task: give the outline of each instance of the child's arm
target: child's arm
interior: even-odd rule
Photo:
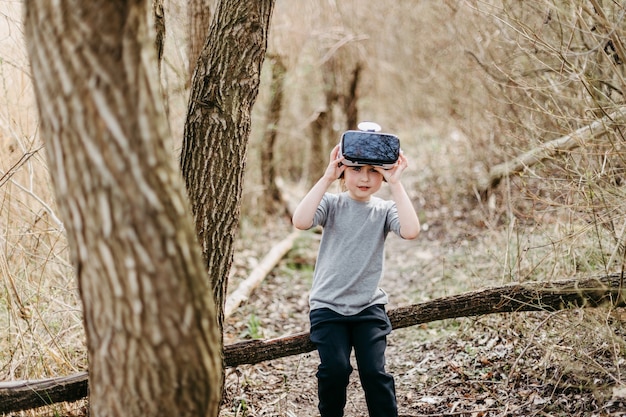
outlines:
[[[324,174],[310,190],[307,194],[301,201],[295,210],[292,219],[293,224],[297,229],[304,230],[308,229],[312,226],[314,217],[317,209],[324,195],[330,186],[341,174],[345,169],[345,165],[339,165],[343,158],[337,158],[339,150],[339,144],[331,151],[329,164]]]
[[[421,226],[419,220],[412,203],[403,186],[399,181],[397,184],[390,185],[391,189],[392,197],[396,204],[400,225],[400,234],[402,238],[411,240],[416,238],[419,235]]]
[[[419,220],[412,203],[407,193],[400,180],[401,173],[408,167],[408,159],[401,153],[396,165],[390,170],[377,169],[385,178],[390,187],[392,196],[397,208],[400,225],[400,234],[402,238],[411,240],[416,238],[420,232],[421,227]]]

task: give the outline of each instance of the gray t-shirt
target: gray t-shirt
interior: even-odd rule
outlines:
[[[384,242],[390,230],[400,236],[400,224],[395,203],[372,196],[368,202],[356,201],[349,197],[347,192],[339,194],[326,193],[316,211],[312,227],[323,226],[322,237],[314,273],[314,279],[309,299],[311,310],[326,307],[343,315],[354,315],[368,307],[377,304],[387,304],[387,294],[378,286],[383,274],[384,260]]]

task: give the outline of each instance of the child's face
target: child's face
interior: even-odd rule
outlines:
[[[344,174],[345,186],[351,198],[358,201],[368,201],[372,195],[380,189],[384,177],[371,166],[367,165],[368,166],[362,166],[346,167]]]

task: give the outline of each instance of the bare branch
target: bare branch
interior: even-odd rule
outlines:
[[[537,147],[518,156],[512,160],[494,166],[490,169],[488,177],[484,178],[479,181],[479,190],[481,194],[498,185],[503,178],[521,172],[526,168],[534,165],[558,154],[558,153],[568,151],[578,147],[585,146],[587,142],[600,137],[608,132],[611,128],[623,123],[626,119],[626,108],[622,107],[616,111],[588,125],[583,127],[568,135],[544,143]]]

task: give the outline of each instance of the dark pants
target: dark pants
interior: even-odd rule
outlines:
[[[393,377],[385,371],[385,361],[386,337],[391,331],[391,325],[383,305],[374,305],[353,316],[344,316],[326,308],[311,310],[310,315],[311,326],[310,339],[316,345],[321,361],[317,371],[318,385],[319,410],[322,417],[343,417],[346,400],[346,393],[349,377],[353,369],[350,363],[350,351],[354,348],[361,384],[363,388],[370,417],[397,417],[397,407]]]

